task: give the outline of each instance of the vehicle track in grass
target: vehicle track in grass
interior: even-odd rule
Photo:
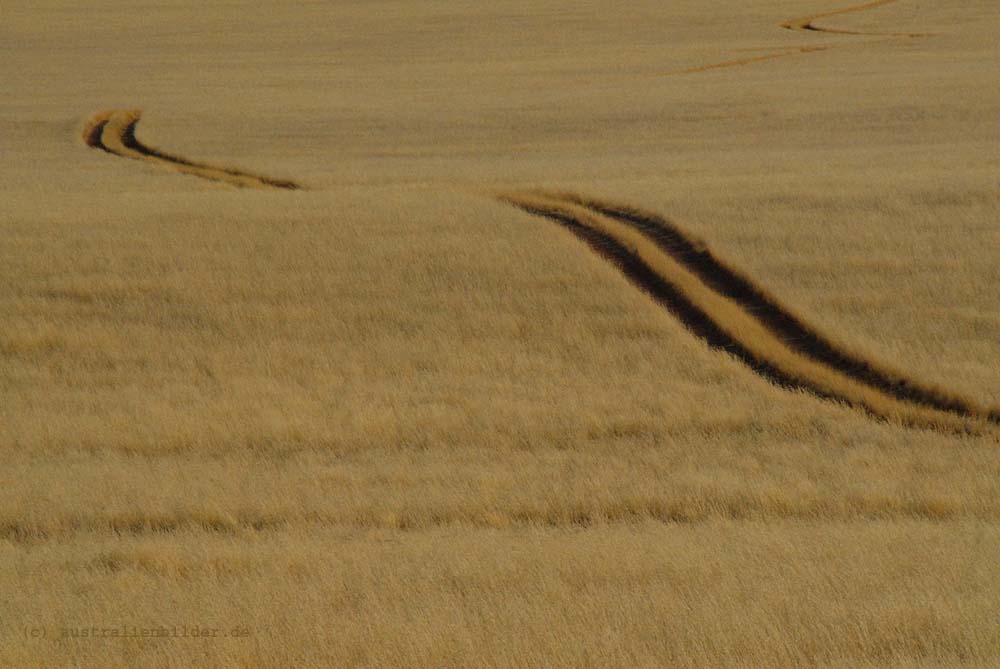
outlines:
[[[768,380],[785,387],[803,390],[862,409],[874,417],[909,426],[955,433],[981,433],[995,430],[1000,423],[1000,408],[988,408],[958,394],[920,382],[870,356],[850,351],[819,332],[751,279],[712,252],[704,243],[663,216],[626,206],[564,192],[533,190],[499,193],[498,199],[528,212],[558,222],[619,269],[711,347],[729,352]]]
[[[691,74],[720,69],[745,66],[768,61],[809,53],[824,51],[835,47],[831,45],[819,45],[817,46],[810,46],[792,47],[782,51],[756,56],[751,56],[698,66],[677,71],[669,74]]]
[[[667,218],[632,207],[569,193],[536,189],[497,194],[499,200],[560,223],[612,263],[712,347],[730,352],[759,374],[780,385],[803,390],[865,410],[873,416],[906,425],[958,433],[980,433],[1000,425],[1000,408],[987,408],[961,395],[919,382],[870,356],[854,353],[818,331],[747,276],[712,252],[704,243]],[[176,171],[244,188],[299,189],[297,183],[199,163],[151,148],[135,138],[135,128],[141,114],[133,109],[97,113],[83,126],[82,139],[89,146],[118,156],[155,163]]]
[[[297,182],[264,176],[237,169],[215,166],[167,153],[143,143],[136,137],[136,127],[142,115],[141,110],[110,110],[96,113],[89,118],[82,129],[82,139],[86,145],[118,156],[143,161],[181,173],[242,188],[295,190],[302,188]]]
[[[874,36],[892,38],[916,38],[933,36],[931,33],[899,32],[875,32],[851,30],[820,24],[822,20],[837,16],[871,10],[881,6],[892,4],[899,0],[875,0],[870,2],[785,20],[777,24],[781,28],[794,31],[815,32],[835,35]],[[735,59],[669,72],[671,75],[694,74],[719,69],[745,66],[800,55],[825,51],[846,46],[842,44],[826,44],[822,45],[788,46],[769,54]]]
[[[875,32],[850,30],[820,25],[816,22],[822,19],[870,10],[878,7],[896,3],[900,0],[875,0],[870,2],[782,21],[779,26],[785,29],[799,31],[808,31],[846,35],[876,36],[891,37],[914,38],[931,36],[927,33],[899,32]]]

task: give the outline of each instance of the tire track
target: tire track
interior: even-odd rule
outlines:
[[[119,156],[149,162],[182,173],[243,188],[296,190],[302,187],[295,182],[268,177],[230,168],[219,167],[197,162],[161,151],[145,144],[136,137],[135,131],[142,114],[141,110],[112,110],[95,113],[85,124],[82,130],[82,139],[86,145]]]
[[[989,409],[959,395],[917,382],[875,360],[846,350],[817,331],[746,276],[720,259],[701,242],[671,222],[657,215],[572,194],[537,190],[498,194],[498,199],[533,214],[555,220],[612,263],[712,347],[725,350],[774,383],[861,408],[876,417],[909,426],[959,433],[982,433],[1000,424],[1000,408]]]
[[[812,46],[794,47],[784,51],[756,56],[752,56],[709,64],[672,72],[669,74],[690,74],[720,69],[743,66],[798,55],[828,50],[835,47],[828,45]]]
[[[846,14],[861,12],[897,2],[899,0],[875,0],[870,2],[839,9],[786,20],[778,24],[781,28],[794,31],[816,32],[840,35],[873,36],[896,38],[915,38],[933,36],[929,33],[891,32],[865,32],[818,25],[819,20]],[[816,45],[808,46],[789,47],[784,50],[760,56],[736,59],[675,71],[667,73],[673,75],[690,74],[733,67],[739,67],[772,60],[833,49],[843,45]]]
[[[873,32],[857,31],[820,26],[816,24],[818,20],[841,15],[865,11],[897,2],[899,0],[876,0],[866,3],[855,5],[840,9],[787,20],[778,24],[782,28],[797,31],[810,31],[834,34],[913,38],[931,36],[924,33],[896,32]]]

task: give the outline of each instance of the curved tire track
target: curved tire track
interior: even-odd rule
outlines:
[[[797,31],[811,31],[835,34],[898,37],[912,38],[929,36],[929,34],[921,33],[897,32],[873,32],[857,31],[821,26],[815,23],[821,19],[869,10],[896,2],[899,0],[875,0],[866,3],[855,5],[840,9],[782,21],[779,26],[785,29]]]
[[[872,32],[856,31],[818,25],[817,21],[836,16],[869,10],[896,2],[899,0],[876,0],[835,10],[786,20],[778,24],[783,29],[798,31],[816,32],[841,35],[870,36],[901,38],[915,38],[932,36],[928,33],[892,32]],[[812,46],[789,47],[784,50],[760,56],[737,59],[671,72],[669,74],[690,74],[719,69],[744,66],[772,60],[838,48],[838,45],[816,45]]]
[[[960,433],[981,433],[1000,423],[1000,408],[988,409],[965,397],[916,381],[871,358],[844,349],[805,322],[756,283],[719,258],[701,242],[675,224],[658,215],[573,194],[538,190],[499,194],[498,199],[534,214],[555,220],[612,263],[712,347],[726,350],[772,382],[858,407],[879,418],[911,426]]]
[[[82,131],[82,140],[89,146],[119,156],[149,162],[182,173],[243,188],[296,190],[301,188],[296,182],[268,177],[230,168],[219,167],[197,162],[161,151],[145,144],[136,137],[135,131],[142,114],[141,110],[112,110],[95,113],[85,124]]]

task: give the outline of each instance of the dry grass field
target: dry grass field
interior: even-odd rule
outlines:
[[[1000,313],[1000,6],[993,0],[732,0],[718,1],[336,0],[303,3],[14,0],[1,10],[0,137],[0,667],[369,666],[1000,666]]]

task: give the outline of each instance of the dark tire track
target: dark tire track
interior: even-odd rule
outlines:
[[[243,188],[296,190],[302,188],[296,182],[259,175],[237,169],[220,167],[194,161],[158,150],[143,143],[136,136],[136,127],[142,115],[141,110],[112,110],[94,114],[84,125],[81,136],[86,145],[118,156],[149,162],[182,173]]]
[[[922,385],[909,379],[901,372],[892,370],[873,360],[846,350],[806,323],[790,309],[740,271],[718,257],[702,242],[665,217],[619,204],[614,204],[564,193],[566,199],[629,224],[641,231],[662,249],[679,260],[715,291],[740,303],[787,345],[841,371],[848,376],[899,399],[972,417],[988,414],[986,409],[941,389]]]
[[[917,382],[868,357],[845,350],[811,327],[759,286],[719,258],[695,238],[660,216],[571,194],[540,191],[501,194],[498,198],[531,213],[555,220],[612,263],[712,347],[729,352],[768,380],[786,387],[803,389],[826,399],[836,400],[861,408],[874,416],[912,426],[961,433],[984,431],[990,423],[1000,424],[1000,409],[988,409],[962,396]]]

